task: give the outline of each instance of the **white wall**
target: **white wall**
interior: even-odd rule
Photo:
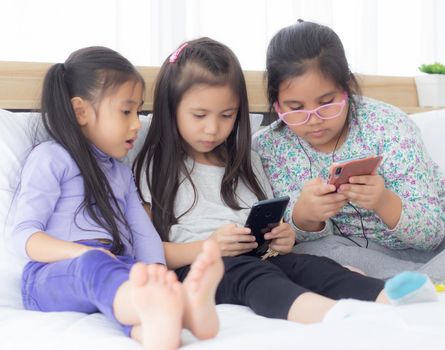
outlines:
[[[445,21],[439,18],[445,11],[445,1],[441,0],[71,0],[0,0],[0,60],[44,61],[49,62],[63,61],[75,49],[90,45],[104,45],[118,50],[137,65],[159,65],[182,41],[202,36],[209,36],[228,44],[238,56],[244,69],[263,69],[267,44],[271,37],[282,27],[293,23],[299,18],[316,21],[330,26],[338,33],[344,44],[352,70],[360,73],[392,75],[416,75],[419,64],[437,61],[445,62]]]

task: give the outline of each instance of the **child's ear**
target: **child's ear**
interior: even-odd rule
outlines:
[[[87,108],[88,108],[86,101],[85,101],[80,97],[74,97],[71,99],[71,103],[76,116],[77,121],[80,126],[84,126],[87,124],[88,120]]]

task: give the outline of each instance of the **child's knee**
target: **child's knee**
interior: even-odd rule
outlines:
[[[118,261],[102,251],[97,249],[93,249],[86,252],[77,258],[75,262],[76,266],[76,271],[78,275],[83,277],[84,279],[88,281],[95,278],[98,273],[106,273],[110,268],[110,264],[113,264],[114,262],[119,263]]]

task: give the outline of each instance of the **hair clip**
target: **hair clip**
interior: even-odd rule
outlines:
[[[169,59],[170,64],[171,63],[175,63],[177,60],[179,56],[183,50],[188,44],[187,42],[182,45],[174,52],[172,54]]]

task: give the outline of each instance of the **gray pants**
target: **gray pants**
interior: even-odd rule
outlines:
[[[343,265],[349,265],[360,269],[367,275],[373,277],[383,279],[387,279],[403,271],[418,271],[427,274],[434,282],[441,282],[445,281],[445,239],[435,251],[428,252],[411,249],[399,250],[392,250],[370,241],[366,249],[366,240],[363,238],[355,238],[353,239],[363,247],[360,247],[344,237],[331,235],[314,241],[304,242],[297,244],[294,249],[295,253],[309,254],[328,257]]]

